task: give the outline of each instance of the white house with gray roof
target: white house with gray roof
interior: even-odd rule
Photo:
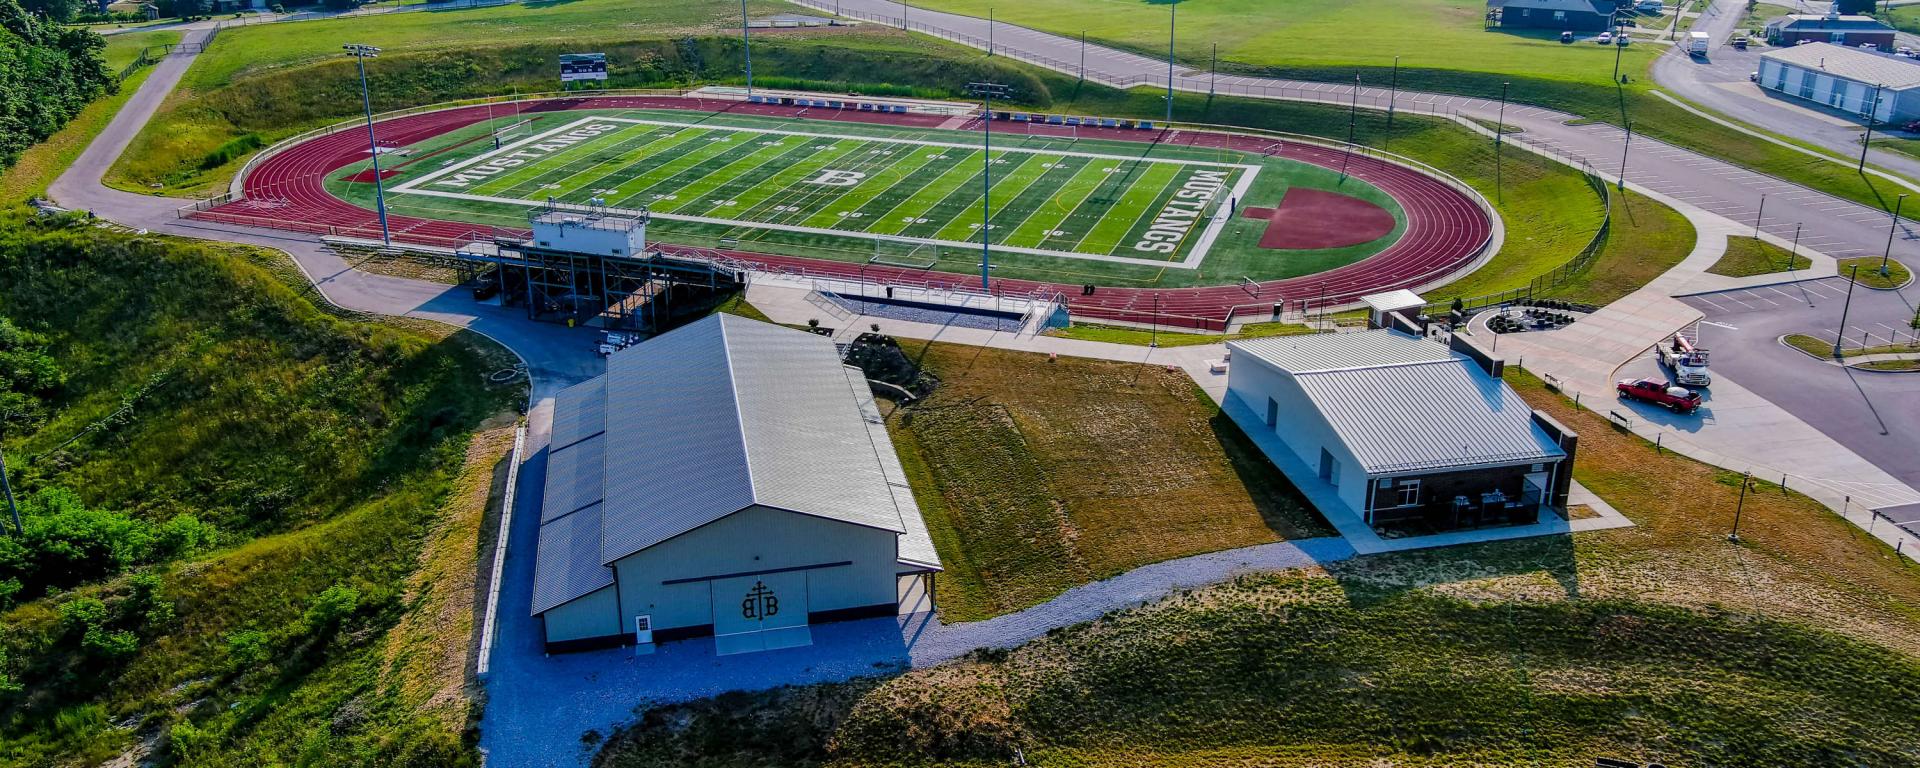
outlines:
[[[546,648],[557,651],[714,635],[720,654],[807,644],[813,623],[897,614],[906,593],[923,594],[940,564],[863,374],[842,364],[830,338],[721,313],[609,356],[606,374],[557,395],[542,514],[531,612],[543,619]]]
[[[1543,413],[1535,412],[1502,378],[1504,365],[1457,335],[1449,346],[1384,328],[1365,332],[1260,338],[1229,342],[1231,365],[1223,410],[1241,426],[1296,485],[1333,491],[1307,494],[1327,517],[1354,518],[1376,528],[1409,525],[1434,530],[1493,524],[1535,523],[1542,506],[1563,506],[1572,479],[1568,470],[1578,437]],[[1277,452],[1261,432],[1275,436],[1285,449]]]

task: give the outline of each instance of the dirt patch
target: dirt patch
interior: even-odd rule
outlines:
[[[1247,207],[1242,213],[1246,218],[1270,222],[1259,242],[1260,247],[1270,249],[1305,250],[1347,247],[1371,242],[1391,233],[1397,222],[1391,212],[1371,202],[1342,194],[1307,188],[1293,188],[1288,190],[1277,208]]]

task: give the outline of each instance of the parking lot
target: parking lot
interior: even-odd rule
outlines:
[[[1920,487],[1920,378],[1920,374],[1853,370],[1820,360],[1778,342],[1783,335],[1798,333],[1825,339],[1843,337],[1848,345],[1878,345],[1915,339],[1915,329],[1908,327],[1920,288],[1897,292],[1856,288],[1844,328],[1840,324],[1849,282],[1843,278],[1828,278],[1680,297],[1707,316],[1692,329],[1699,344],[1709,349],[1716,386],[1708,388],[1700,417],[1667,414],[1647,405],[1632,408],[1644,418],[1661,420],[1683,430],[1692,422],[1715,419],[1747,395],[1773,403],[1864,458],[1907,486]],[[1920,500],[1911,489],[1861,487],[1853,490],[1856,499],[1910,528],[1920,525]],[[1649,351],[1621,369],[1619,377],[1671,377]]]

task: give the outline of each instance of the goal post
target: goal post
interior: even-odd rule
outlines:
[[[1029,122],[1025,124],[1028,138],[1034,140],[1061,141],[1071,142],[1077,141],[1079,125],[1059,124],[1051,124],[1043,122]]]

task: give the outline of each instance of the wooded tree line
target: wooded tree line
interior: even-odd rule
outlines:
[[[24,149],[56,132],[91,101],[114,87],[113,76],[106,70],[102,56],[104,40],[88,30],[63,28],[53,21],[23,8],[16,0],[0,0],[0,170],[13,164]]]

